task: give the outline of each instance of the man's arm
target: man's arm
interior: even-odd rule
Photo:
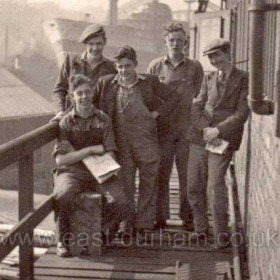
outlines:
[[[194,97],[197,97],[200,92],[201,87],[204,75],[204,70],[200,62],[198,61],[193,62],[195,63],[196,67],[195,84],[195,92]]]
[[[115,144],[115,140],[113,130],[111,119],[106,115],[103,112],[105,122],[103,136],[103,143],[104,149],[105,151],[110,153],[113,157],[115,157],[114,153],[117,149]]]
[[[160,82],[158,78],[154,76],[153,87],[153,91],[156,96],[160,97],[164,101],[161,105],[156,111],[158,113],[153,113],[155,116],[160,118],[161,119],[165,119],[178,105],[182,99],[182,97],[181,93],[175,90],[173,90],[165,84]]]
[[[69,55],[67,55],[61,67],[58,77],[55,87],[53,91],[52,100],[54,105],[56,109],[56,113],[58,113],[65,110],[66,101],[66,97],[68,92],[69,86],[69,81],[68,83],[70,72],[70,59]]]
[[[78,162],[82,160],[86,157],[91,154],[103,154],[104,150],[103,145],[98,145],[90,146],[80,150],[76,151],[75,150],[71,144],[69,140],[69,132],[67,129],[67,120],[63,119],[62,119],[59,124],[59,133],[57,142],[55,145],[54,152],[53,154],[58,167],[60,167],[64,165],[70,165]]]
[[[205,106],[208,99],[208,90],[207,81],[208,77],[204,76],[201,88],[199,93],[197,97],[193,99],[192,112],[192,123],[196,129],[202,132],[205,128],[209,127],[211,123],[210,118],[205,117]]]
[[[92,145],[94,146],[90,146],[77,151],[74,151],[74,150],[65,154],[60,154],[58,153],[55,159],[58,166],[59,167],[63,166],[64,165],[69,165],[74,164],[81,161],[85,158],[90,155],[100,155],[104,154],[104,149],[103,145]]]
[[[218,131],[222,134],[230,133],[238,129],[243,126],[249,116],[250,110],[248,106],[247,95],[248,97],[248,77],[246,76],[245,75],[241,82],[240,89],[240,95],[238,104],[235,113],[227,118],[227,119],[217,125]]]

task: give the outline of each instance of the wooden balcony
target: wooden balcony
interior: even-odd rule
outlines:
[[[49,197],[42,205],[35,210],[33,204],[33,152],[57,137],[57,124],[48,124],[40,128],[0,146],[0,168],[2,169],[15,162],[19,161],[19,186],[18,190],[19,196],[19,223],[0,240],[0,260],[4,259],[15,247],[19,245],[19,263],[17,279],[101,279],[122,279],[149,280],[158,279],[162,280],[187,279],[243,279],[240,263],[244,263],[242,257],[239,253],[239,246],[217,251],[211,248],[211,235],[208,243],[194,244],[188,240],[190,233],[183,230],[178,214],[179,207],[178,178],[176,172],[172,173],[170,188],[170,199],[171,217],[168,228],[163,231],[156,231],[145,235],[147,239],[135,237],[124,240],[115,239],[113,243],[103,248],[100,256],[85,256],[65,258],[60,258],[56,256],[54,247],[51,248],[35,262],[32,242],[27,241],[32,240],[34,228],[53,210],[53,196]],[[236,232],[236,224],[233,189],[234,182],[230,175],[228,182],[229,187],[231,222],[231,228]],[[30,238],[24,239],[24,235]],[[12,279],[8,277],[3,279]]]

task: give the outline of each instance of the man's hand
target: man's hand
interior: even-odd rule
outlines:
[[[66,113],[65,111],[61,111],[57,113],[49,122],[49,123],[54,122],[59,122],[63,117]]]
[[[220,132],[219,131],[216,127],[214,128],[208,127],[203,130],[203,137],[206,142],[210,142],[217,138]]]
[[[152,111],[151,113],[153,118],[156,119],[159,115],[160,114],[156,111]]]
[[[221,145],[222,142],[220,138],[215,138],[217,139],[214,139],[210,142],[209,143],[214,146],[216,146],[216,147]]]

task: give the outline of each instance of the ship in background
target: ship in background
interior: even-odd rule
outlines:
[[[137,51],[139,64],[139,71],[145,71],[150,61],[155,58],[165,53],[165,46],[162,37],[162,26],[172,20],[172,12],[170,8],[167,4],[161,3],[157,0],[132,0],[122,6],[118,9],[118,0],[110,0],[108,23],[103,25],[106,31],[107,39],[107,44],[104,50],[104,55],[109,58],[113,57],[117,48],[123,45],[130,45]],[[54,49],[58,65],[61,65],[66,53],[75,54],[81,53],[85,47],[77,41],[85,27],[91,23],[90,21],[79,21],[61,18],[54,18],[43,23],[44,30]],[[188,23],[182,22],[186,28]],[[91,11],[93,13],[99,11]]]

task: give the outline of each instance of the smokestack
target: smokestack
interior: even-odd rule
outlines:
[[[118,0],[110,0],[109,15],[109,25],[112,26],[117,25],[118,15],[118,9],[117,4]]]

